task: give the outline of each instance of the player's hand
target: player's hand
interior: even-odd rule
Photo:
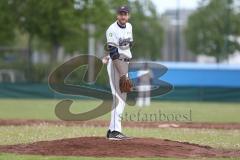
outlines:
[[[103,64],[107,64],[109,60],[109,56],[106,56],[102,58],[102,62]]]

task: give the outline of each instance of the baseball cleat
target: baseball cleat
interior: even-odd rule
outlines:
[[[125,135],[120,132],[116,131],[111,131],[113,132],[110,132],[108,139],[111,140],[122,140],[133,139]]]
[[[107,131],[106,138],[109,138],[110,132],[111,134],[111,130],[110,129]]]

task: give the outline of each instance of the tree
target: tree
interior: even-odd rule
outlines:
[[[33,52],[32,45],[34,37],[40,33],[41,32],[39,22],[41,19],[42,18],[40,14],[39,13],[39,9],[38,7],[39,1],[35,0],[14,0],[16,1],[11,1],[10,8],[11,6],[11,10],[13,17],[11,18],[15,21],[17,29],[21,31],[23,33],[28,35],[28,61],[26,76],[29,81],[33,80],[32,79],[32,54]]]
[[[28,35],[28,67],[26,77],[31,81],[32,70],[33,66],[32,63],[33,43],[34,39],[38,39],[40,42],[49,43],[52,48],[51,56],[51,62],[55,62],[56,56],[57,51],[62,42],[64,38],[68,37],[72,37],[74,38],[81,33],[80,22],[81,22],[73,6],[73,1],[61,0],[63,1],[53,0],[50,1],[46,0],[16,0],[14,1],[9,1],[10,11],[12,18],[16,25],[16,28],[21,31],[22,34]]]
[[[131,3],[132,13],[131,12],[132,17],[130,21],[132,22],[133,28],[134,44],[135,44],[133,48],[134,57],[141,58],[147,58],[153,60],[157,60],[155,59],[160,58],[161,54],[160,53],[163,42],[163,29],[160,23],[160,21],[155,8],[151,1],[135,1]]]
[[[110,20],[110,15],[109,8],[106,2],[101,0],[94,0],[92,4],[87,0],[82,0],[83,4],[82,8],[78,9],[74,8],[74,1],[45,0],[41,0],[38,7],[41,12],[42,18],[40,22],[41,30],[40,34],[38,35],[42,40],[50,43],[53,49],[51,56],[51,61],[54,61],[59,47],[62,46],[68,51],[72,52],[78,50],[86,51],[87,49],[88,36],[87,25],[92,23],[96,29],[95,34],[95,38],[100,38]]]
[[[240,46],[238,42],[229,38],[232,36],[236,37],[240,35],[239,29],[240,21],[232,7],[233,0],[211,0],[208,5],[202,6],[193,14],[189,18],[187,27],[185,31],[185,35],[187,44],[190,50],[195,54],[203,54],[215,57],[218,62],[238,50],[240,50]]]
[[[15,26],[15,24],[13,18],[12,18],[13,16],[10,5],[11,3],[11,1],[9,0],[1,0],[0,3],[0,36],[0,46],[13,45],[14,40],[15,36],[14,30],[16,29]]]
[[[29,35],[29,61],[31,60],[32,48],[32,40],[37,37],[40,42],[49,43],[52,48],[51,57],[51,62],[54,62],[58,48],[62,45],[67,51],[85,50],[86,52],[88,33],[86,28],[82,26],[89,24],[93,24],[96,30],[94,35],[97,40],[105,40],[105,32],[108,26],[115,20],[117,7],[121,5],[129,5],[132,9],[131,14],[133,18],[130,21],[134,27],[133,31],[135,44],[136,44],[133,48],[133,52],[135,52],[136,57],[148,58],[155,59],[160,56],[160,51],[162,44],[163,30],[159,22],[159,19],[155,7],[151,2],[146,0],[138,1],[133,1],[123,0],[119,1],[109,0],[97,0],[93,1],[85,0],[80,0],[83,4],[82,8],[78,11],[74,6],[74,1],[62,0],[63,1],[55,0],[14,0],[12,9],[15,13],[16,21],[21,31]]]
[[[40,27],[40,31],[38,35],[39,38],[44,41],[49,42],[52,48],[51,56],[50,60],[54,63],[59,47],[61,46],[65,46],[65,42],[67,42],[68,46],[72,44],[69,42],[74,42],[78,37],[82,37],[84,32],[81,28],[81,25],[83,22],[82,18],[76,10],[74,9],[74,5],[73,1],[69,1],[63,0],[62,1],[56,0],[42,0],[38,2],[39,13],[42,17],[40,21],[39,22]]]

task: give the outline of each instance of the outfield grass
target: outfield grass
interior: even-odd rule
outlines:
[[[172,128],[151,128],[153,129],[145,128],[125,128],[124,131],[127,135],[134,137],[150,137],[175,140],[179,141],[183,141],[205,145],[208,145],[216,148],[235,149],[240,149],[240,130],[222,130],[196,129],[178,128],[180,129]],[[27,143],[45,140],[53,140],[57,139],[78,137],[91,136],[105,136],[106,132],[106,128],[102,127],[86,127],[71,126],[55,125],[41,124],[43,125],[31,126],[4,126],[0,127],[0,145]]]
[[[128,114],[137,114],[140,110],[141,114],[149,114],[156,113],[160,111],[165,114],[188,114],[191,109],[192,115],[192,121],[195,122],[240,122],[240,115],[239,117],[240,109],[240,103],[221,103],[207,102],[209,103],[203,102],[167,102],[152,102],[151,106],[149,107],[140,108],[135,106],[127,106],[125,110]],[[56,100],[26,100],[4,99],[0,99],[0,119],[17,119],[15,118],[24,119],[47,119],[52,120],[57,118],[54,113],[54,109],[55,105],[60,101]],[[72,104],[71,110],[73,113],[77,113],[87,111],[92,109],[102,102],[100,101],[80,100],[82,101],[74,101],[73,106]],[[110,118],[109,113],[97,119],[104,119],[106,120]]]
[[[240,123],[240,107],[239,103],[230,103],[182,102],[165,102],[153,102],[150,107],[141,108],[137,107],[127,106],[125,110],[128,114],[137,114],[139,111],[142,114],[153,114],[159,112],[166,114],[188,114],[191,109],[192,115],[192,122],[236,122]],[[180,141],[184,141],[206,145],[218,148],[233,149],[240,149],[240,130],[225,130],[203,129],[169,128],[124,128],[124,132],[129,135],[136,137],[151,137],[175,140]],[[42,125],[32,126],[0,126],[0,145],[24,143],[28,143],[43,140],[50,140],[86,136],[105,136],[106,128],[100,127],[78,126],[67,126],[43,124]],[[42,100],[32,99],[30,100],[0,99],[0,119],[35,119],[58,120],[54,113],[54,107],[60,101],[56,100]],[[88,160],[93,160],[98,159],[93,157],[74,157],[38,156],[20,155],[0,153],[0,160],[10,160],[14,159],[19,160],[38,160],[42,159],[57,160],[61,160],[65,159],[70,160],[75,160],[79,159]],[[84,112],[93,109],[98,104],[102,102],[98,101],[89,101],[86,100],[82,101],[75,101],[71,109],[72,113]],[[179,158],[143,158],[143,160],[151,159],[156,160],[156,159],[169,160],[176,160]],[[107,114],[97,119],[109,120],[110,116],[111,115]],[[130,159],[130,158],[99,158],[103,160],[117,159],[122,160]],[[200,159],[215,160],[217,159],[202,158]],[[229,160],[230,158],[223,158],[223,160]],[[131,158],[133,160],[141,158]],[[237,158],[231,158],[234,159],[239,159]]]

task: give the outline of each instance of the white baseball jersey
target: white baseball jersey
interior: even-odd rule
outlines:
[[[118,49],[118,51],[119,53],[124,55],[128,57],[128,58],[132,58],[132,56],[129,45],[130,44],[128,43],[133,41],[132,29],[132,25],[130,23],[126,23],[126,27],[124,28],[120,27],[117,23],[117,21],[110,25],[106,32],[107,43],[111,43],[115,44]]]

